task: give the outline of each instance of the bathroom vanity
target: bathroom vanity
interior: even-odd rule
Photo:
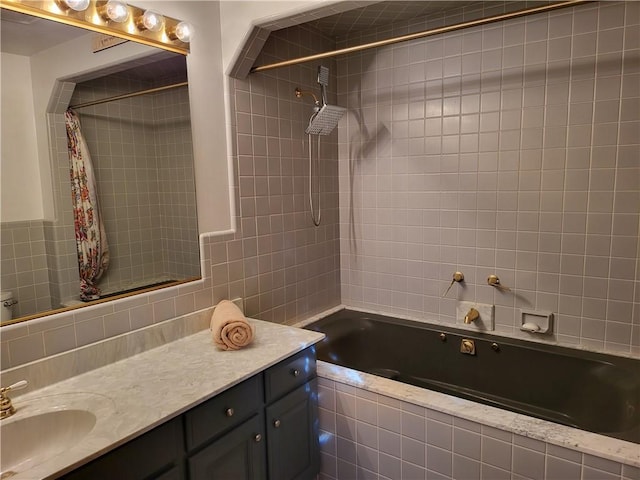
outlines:
[[[2,427],[40,413],[39,402],[51,403],[49,410],[71,409],[93,411],[97,420],[89,432],[55,455],[15,465],[11,478],[118,479],[192,480],[219,478],[292,480],[314,478],[319,471],[316,360],[314,344],[323,338],[321,334],[265,322],[251,320],[256,330],[255,340],[249,347],[236,351],[220,351],[212,345],[209,330],[202,331],[15,398],[16,414],[3,422]],[[83,407],[79,400],[70,408],[66,398],[88,396]],[[9,470],[3,465],[3,475]]]
[[[317,410],[313,397],[317,396],[315,351],[311,347],[254,376],[153,430],[63,477],[69,480],[145,479],[154,478],[166,480],[183,479],[201,480],[215,478],[291,480],[314,478],[319,470],[319,456]]]

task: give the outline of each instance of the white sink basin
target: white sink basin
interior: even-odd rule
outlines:
[[[0,455],[3,474],[8,470],[21,470],[26,467],[25,463],[32,465],[39,463],[68,449],[84,438],[93,428],[96,422],[96,417],[90,412],[82,410],[57,410],[19,419],[5,425],[0,425],[0,434],[3,440]]]
[[[98,420],[97,412],[103,413],[105,405],[112,403],[104,397],[87,394],[62,394],[31,399],[21,404],[20,398],[13,401],[16,411],[14,415],[0,422],[0,438],[2,438],[2,447],[0,451],[0,478],[9,478],[51,459],[72,448],[80,442],[94,429]]]

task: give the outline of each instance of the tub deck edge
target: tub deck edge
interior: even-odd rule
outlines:
[[[317,365],[319,377],[360,388],[403,401],[523,436],[627,465],[640,468],[640,446],[633,443],[585,431],[478,403],[468,400],[414,386],[318,360]]]

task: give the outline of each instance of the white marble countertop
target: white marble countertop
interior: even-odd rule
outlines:
[[[233,351],[220,351],[213,344],[208,329],[105,366],[16,397],[13,402],[17,410],[15,415],[3,421],[3,426],[39,412],[39,406],[47,405],[48,410],[66,408],[87,409],[95,413],[98,419],[92,431],[73,447],[56,453],[51,459],[41,463],[25,462],[11,479],[32,479],[55,478],[107,452],[240,382],[319,341],[325,336],[319,333],[250,319],[256,330],[254,342],[244,349]],[[11,440],[3,437],[3,442]]]

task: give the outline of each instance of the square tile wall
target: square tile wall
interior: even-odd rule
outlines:
[[[317,62],[249,75],[245,80],[231,80],[231,101],[233,108],[235,199],[238,210],[236,239],[229,245],[229,263],[220,269],[228,269],[231,290],[244,297],[246,312],[264,320],[291,323],[340,304],[338,198],[337,128],[331,135],[321,137],[319,158],[316,143],[317,137],[313,137],[313,181],[311,185],[316,216],[321,212],[320,226],[315,227],[312,221],[309,204],[309,138],[305,132],[314,104],[312,94],[320,95],[317,79]],[[255,63],[259,65],[334,48],[334,41],[311,28],[295,26],[271,34]],[[335,61],[325,60],[322,65],[328,66],[333,73],[329,90],[329,102],[336,102]],[[306,92],[302,98],[295,98],[296,87]]]
[[[14,296],[14,300],[21,299],[12,308],[13,317],[30,315],[39,311],[50,309],[52,304],[51,293],[48,287],[49,283],[50,270],[47,256],[45,230],[50,222],[38,220],[20,222],[4,222],[0,227],[0,236],[1,240],[0,251],[1,263],[0,267],[2,291],[10,291]]]
[[[532,479],[564,480],[573,479],[628,480],[637,478],[639,472],[637,468],[491,427],[324,378],[319,378],[319,414],[321,457],[321,472],[319,478],[323,480],[340,479],[401,479],[405,480],[432,479]]]
[[[157,164],[157,178],[160,193],[159,197],[162,250],[165,256],[164,263],[165,275],[171,278],[185,278],[200,276],[200,264],[195,189],[195,176],[188,89],[182,86],[181,88],[153,94],[152,115],[154,122],[154,134],[155,156]],[[178,83],[177,80],[166,83]]]
[[[113,253],[110,266],[99,284],[105,293],[138,283],[199,276],[199,264],[197,223],[188,91],[185,87],[82,109],[80,115],[87,141],[92,149],[110,247]],[[157,82],[132,78],[126,73],[118,73],[110,76],[78,84],[71,103],[80,102],[157,86]],[[173,83],[171,78],[162,78],[163,85]],[[113,138],[121,140],[112,144]]]
[[[338,102],[354,113],[339,128],[342,301],[345,305],[453,324],[457,299],[496,305],[496,331],[506,335],[532,337],[519,331],[519,308],[554,311],[555,331],[547,340],[629,354],[640,352],[640,162],[639,158],[640,98],[639,3],[601,2],[488,25],[354,54],[338,59]],[[345,45],[420,28],[439,23],[437,17],[400,24],[343,39]],[[465,285],[455,285],[447,297],[442,298],[455,270],[465,273]],[[486,284],[488,275],[496,273],[511,292],[500,292]]]
[[[107,237],[111,255],[109,267],[98,284],[105,294],[170,279],[197,277],[200,271],[193,161],[187,89],[182,88],[98,105],[79,110],[83,134],[89,146],[96,174],[102,212],[107,230]],[[77,298],[77,266],[70,195],[68,158],[64,120],[61,115],[51,114],[55,141],[54,153],[58,161],[56,193],[60,210],[54,232],[58,249],[57,290],[62,301]],[[70,103],[76,104],[157,86],[154,82],[132,77],[126,73],[118,73],[77,84]],[[163,78],[163,84],[171,83],[171,78]]]
[[[83,134],[89,147],[95,172],[101,211],[105,226],[110,253],[110,263],[100,280],[99,285],[103,292],[115,291],[121,285],[131,288],[134,283],[149,278],[163,278],[164,270],[160,220],[161,216],[160,193],[158,186],[152,116],[153,96],[146,95],[97,105],[78,110]],[[151,86],[147,81],[127,77],[122,74],[114,74],[77,84],[71,101],[71,105],[145,89]],[[68,178],[62,177],[63,189],[68,187]],[[71,208],[70,202],[66,202],[62,208]],[[77,295],[77,284],[71,293]],[[68,158],[65,165],[68,170]]]

